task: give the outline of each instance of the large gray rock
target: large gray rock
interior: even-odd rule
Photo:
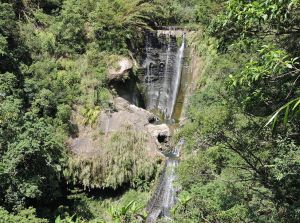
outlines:
[[[76,137],[70,138],[69,143],[71,150],[75,153],[85,155],[101,154],[101,145],[109,136],[115,132],[123,131],[127,129],[145,133],[146,137],[148,151],[151,156],[161,155],[160,151],[163,147],[163,143],[167,142],[170,135],[170,131],[168,126],[164,124],[162,125],[154,125],[150,123],[156,119],[155,115],[148,111],[131,104],[120,96],[114,99],[115,110],[107,111],[102,111],[99,116],[98,123],[93,127],[84,125],[82,121],[84,119],[79,113],[74,111],[72,120],[78,127],[78,133]]]
[[[114,67],[109,68],[108,72],[108,76],[109,80],[117,80],[126,79],[128,76],[128,71],[132,69],[133,67],[133,62],[131,59],[127,58],[123,57],[125,58],[121,58],[116,64],[117,65],[116,67],[118,68],[112,68]]]
[[[96,137],[94,136],[98,133],[96,129],[89,125],[85,125],[84,122],[84,118],[78,111],[74,110],[73,112],[72,110],[72,115],[71,119],[73,126],[77,126],[77,131],[75,135],[68,140],[68,144],[72,152],[78,155],[91,156],[98,154],[101,152],[101,148],[98,146],[101,145],[100,141],[104,138]]]
[[[114,101],[116,111],[112,112],[102,112],[100,118],[100,127],[101,131],[105,134],[109,134],[110,132],[114,132],[124,128],[129,128],[133,129],[137,131],[142,131],[147,134],[149,138],[148,142],[150,143],[152,147],[158,149],[162,149],[162,143],[167,143],[170,136],[170,131],[169,127],[165,124],[158,125],[150,124],[157,118],[154,114],[146,110],[131,104],[127,101],[121,97],[117,97]]]
[[[148,127],[148,132],[156,139],[158,143],[161,143],[168,142],[170,136],[170,134],[171,136],[169,127],[165,124],[157,125],[150,124],[146,127]]]
[[[102,111],[100,118],[100,129],[106,134],[110,132],[118,131],[123,128],[128,126],[136,130],[141,131],[147,131],[147,125],[149,124],[149,120],[155,119],[155,115],[148,111],[144,109],[138,107],[130,103],[121,97],[117,97],[114,101],[116,111]]]

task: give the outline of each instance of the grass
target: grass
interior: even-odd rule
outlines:
[[[127,183],[132,187],[138,187],[147,185],[152,180],[155,178],[157,170],[157,163],[158,159],[154,157],[150,157],[147,147],[147,138],[145,133],[135,131],[127,127],[125,130],[113,133],[106,142],[103,142],[103,145],[99,145],[100,150],[98,155],[88,156],[74,156],[69,159],[69,167],[66,173],[69,183],[84,185],[82,186],[87,189],[100,188],[98,189],[111,188],[116,189]]]

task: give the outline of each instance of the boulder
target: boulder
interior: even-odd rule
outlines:
[[[100,118],[100,130],[106,134],[110,132],[118,131],[123,128],[129,126],[135,130],[141,131],[147,131],[147,125],[149,124],[149,120],[155,119],[155,115],[148,111],[144,109],[138,107],[130,103],[121,97],[118,97],[114,99],[115,111],[102,111]]]
[[[75,134],[71,137],[69,138],[68,143],[70,149],[74,154],[88,156],[92,156],[96,154],[98,154],[102,151],[99,147],[101,139],[100,137],[93,137],[95,136],[97,131],[91,126],[87,125],[84,125],[84,118],[77,110],[73,110],[71,119],[72,125],[74,129]]]
[[[132,69],[133,67],[133,62],[131,59],[123,57],[116,63],[117,67],[116,65],[117,68],[114,68],[112,67],[108,69],[108,76],[109,80],[119,80],[126,79],[128,75],[128,71]]]
[[[158,142],[159,143],[163,143],[168,142],[170,135],[170,131],[169,127],[165,124],[157,125],[150,124],[146,127],[148,127],[148,131]]]
[[[151,124],[152,121],[157,119],[154,114],[146,110],[131,104],[121,97],[115,98],[113,103],[115,108],[111,110],[101,112],[98,118],[98,124],[95,126],[85,126],[82,121],[84,119],[78,112],[74,111],[72,120],[74,125],[78,126],[78,134],[69,140],[70,149],[76,154],[85,155],[101,154],[101,145],[115,132],[119,132],[128,129],[145,133],[147,143],[146,146],[150,156],[163,156],[159,151],[163,148],[163,144],[167,142],[170,136],[170,132],[169,128],[166,124],[158,125]]]

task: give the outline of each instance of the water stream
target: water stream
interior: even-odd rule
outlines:
[[[173,79],[173,84],[172,82],[173,89],[172,94],[170,98],[170,103],[171,103],[169,107],[170,107],[170,110],[167,117],[170,118],[172,117],[174,110],[176,101],[178,94],[180,83],[182,71],[183,59],[185,47],[185,34],[183,34],[181,47],[180,48],[177,55],[176,64],[176,71],[175,76]]]
[[[179,47],[177,43],[178,37],[173,34],[175,32],[170,28],[162,33],[164,33],[162,37],[155,37],[151,36],[147,38],[146,48],[145,69],[145,81],[147,88],[147,97],[146,106],[148,110],[158,109],[165,117],[163,123],[173,123],[173,119],[180,118],[173,116],[177,107],[176,108],[177,99],[181,86],[182,73],[184,60],[184,56],[186,45],[184,32],[181,33],[181,43]],[[147,210],[149,215],[146,222],[156,222],[158,218],[164,217],[169,218],[171,209],[174,205],[176,200],[176,189],[174,185],[175,175],[175,169],[178,164],[181,148],[183,144],[183,140],[181,140],[170,153],[166,154],[166,161],[164,169],[160,178],[156,189],[148,204]]]
[[[175,169],[178,165],[181,148],[184,142],[185,141],[181,140],[172,151],[170,154],[166,155],[168,157],[162,174],[160,178],[158,186],[155,191],[151,199],[147,208],[149,214],[147,218],[146,222],[150,223],[155,222],[159,217],[163,217],[170,218],[170,209],[174,206],[176,199],[176,194],[177,190],[174,185],[175,175]]]

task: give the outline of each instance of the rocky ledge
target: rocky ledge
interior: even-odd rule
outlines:
[[[124,57],[119,60],[118,61],[116,64],[117,65],[116,68],[114,68],[112,67],[108,69],[108,76],[109,80],[116,80],[114,81],[126,79],[128,77],[129,69],[130,71],[133,67],[133,62],[131,59]]]
[[[165,146],[168,143],[170,135],[170,128],[165,124],[157,125],[153,124],[157,118],[154,114],[146,110],[131,104],[121,97],[114,98],[114,109],[100,112],[96,125],[92,127],[81,124],[83,119],[83,117],[77,112],[73,111],[73,121],[74,125],[78,126],[78,131],[77,135],[69,140],[70,149],[77,155],[90,155],[101,154],[101,144],[110,137],[111,134],[128,129],[145,133],[147,140],[146,146],[148,151],[151,156],[162,156],[160,152]]]

